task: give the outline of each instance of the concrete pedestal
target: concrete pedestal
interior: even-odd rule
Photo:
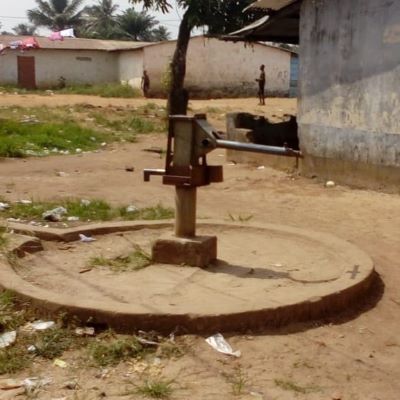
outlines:
[[[217,259],[217,238],[214,236],[198,236],[191,238],[180,238],[175,236],[171,235],[166,235],[154,242],[152,249],[152,258],[154,262],[164,264],[186,265],[196,267],[206,267],[213,261]]]

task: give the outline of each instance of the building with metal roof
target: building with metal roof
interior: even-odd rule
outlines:
[[[304,173],[361,187],[382,188],[392,191],[400,192],[400,2],[391,0],[364,0],[360,1],[338,0],[260,0],[249,6],[265,9],[266,15],[263,19],[232,34],[230,39],[248,41],[262,40],[292,43],[300,43],[299,98],[298,122],[300,146],[304,156],[302,167]]]

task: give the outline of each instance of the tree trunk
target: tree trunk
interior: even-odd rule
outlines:
[[[171,64],[171,71],[172,75],[171,84],[168,100],[168,109],[169,115],[187,115],[188,99],[188,92],[184,87],[184,83],[186,71],[186,58],[192,27],[189,21],[188,11],[186,11],[181,22],[175,52]]]

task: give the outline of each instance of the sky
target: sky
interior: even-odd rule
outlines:
[[[20,23],[27,23],[29,22],[26,16],[26,12],[28,9],[35,8],[36,6],[35,0],[0,0],[0,21],[2,25],[1,30],[12,31],[12,28]],[[176,38],[180,21],[181,12],[177,9],[175,0],[171,0],[170,3],[174,5],[174,9],[170,13],[165,15],[151,11],[149,13],[155,16],[160,23],[166,26],[171,33],[171,38]],[[122,11],[127,8],[132,6],[128,0],[114,0],[114,2],[120,6],[119,10]],[[92,5],[98,2],[98,0],[86,0],[85,5]],[[134,7],[139,11],[143,10],[142,7],[139,5]]]

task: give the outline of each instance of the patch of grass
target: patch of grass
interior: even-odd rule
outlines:
[[[68,330],[59,328],[52,328],[37,334],[34,342],[35,350],[36,355],[50,360],[60,356],[68,349],[69,349],[73,342],[73,338],[72,334]]]
[[[124,338],[126,339],[112,338],[105,341],[100,339],[90,343],[88,347],[89,357],[95,365],[103,367],[108,366],[114,366],[122,361],[134,358],[141,358],[150,349],[146,349],[135,337]]]
[[[25,322],[26,318],[26,312],[23,307],[20,311],[16,307],[16,301],[15,294],[8,290],[0,292],[0,331],[7,331],[14,330]]]
[[[76,94],[91,95],[109,98],[136,98],[141,96],[141,93],[139,89],[131,87],[130,85],[125,84],[113,83],[108,84],[88,85],[74,85],[68,86],[62,89],[54,90],[58,93],[67,94]]]
[[[30,155],[41,156],[52,154],[52,152],[67,151],[74,154],[78,148],[84,151],[96,149],[103,140],[104,142],[104,136],[95,131],[88,128],[84,128],[74,122],[54,123],[28,123],[5,119],[0,119],[0,157],[25,157]]]
[[[314,386],[301,386],[292,381],[279,379],[275,379],[274,381],[276,386],[277,386],[284,390],[304,394],[315,392],[320,390],[318,387]]]
[[[6,236],[7,229],[4,227],[0,227],[0,250],[4,249],[7,246],[8,242],[8,238]]]
[[[243,394],[245,390],[248,383],[248,376],[245,374],[240,366],[239,366],[235,368],[235,371],[231,378],[232,393],[236,396],[239,396]]]
[[[166,399],[170,397],[173,391],[172,385],[173,381],[157,380],[158,381],[152,380],[154,381],[147,381],[142,385],[137,388],[137,393],[145,396],[151,398],[162,399]]]
[[[165,124],[163,124],[156,120],[154,122],[142,117],[138,116],[134,116],[130,121],[129,123],[129,127],[131,128],[134,133],[139,133],[143,134],[148,133],[153,133],[162,132],[166,130],[166,128]]]
[[[157,355],[162,358],[171,359],[176,359],[182,357],[185,353],[185,349],[183,346],[176,344],[178,343],[173,342],[166,340],[168,341],[163,341],[160,345],[157,350]]]
[[[14,203],[10,204],[10,208],[3,211],[1,215],[7,218],[13,218],[25,220],[43,220],[42,215],[45,212],[59,207],[63,207],[67,210],[67,214],[63,217],[78,217],[82,221],[105,221],[118,219],[133,220],[157,220],[170,219],[174,217],[174,210],[171,208],[167,208],[160,204],[153,207],[149,207],[137,210],[129,213],[126,206],[122,207],[114,208],[105,201],[97,199],[91,200],[89,204],[86,204],[80,200],[74,199],[66,199],[58,202],[38,202],[34,201],[29,204]]]
[[[120,208],[120,214],[123,219],[130,220],[158,220],[169,219],[173,218],[175,214],[173,209],[164,207],[162,204],[158,204],[157,206],[144,208],[143,209],[139,209],[133,212],[127,212],[126,207]]]
[[[0,349],[0,375],[6,374],[10,374],[15,373],[28,367],[31,362],[31,358],[27,354],[26,349],[19,347],[10,347],[12,348]]]
[[[138,246],[135,251],[131,253],[126,256],[120,256],[113,258],[106,258],[102,256],[95,257],[90,259],[88,263],[88,267],[108,267],[115,272],[134,271],[140,270],[152,264],[151,256],[145,252]]]

